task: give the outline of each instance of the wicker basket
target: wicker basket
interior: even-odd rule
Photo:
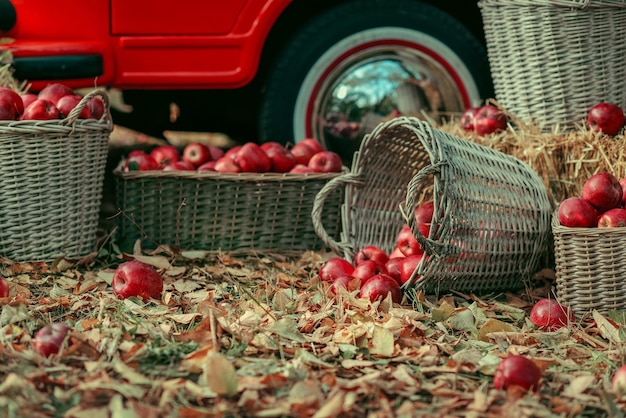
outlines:
[[[558,124],[567,127],[573,127],[584,121],[589,109],[596,103],[605,101],[612,102],[626,108],[626,0],[479,0],[496,98],[499,104],[526,122],[539,124],[545,127]]]
[[[108,98],[104,90],[94,90],[83,97],[74,110],[64,120],[30,121],[0,121],[0,236],[0,255],[15,261],[51,261],[59,257],[80,258],[94,251],[98,223],[109,136],[113,126],[109,110]],[[78,115],[90,98],[100,96],[105,101],[105,112],[100,120],[91,119],[87,120],[78,119]]]
[[[450,290],[480,292],[517,289],[523,286],[525,280],[538,270],[540,262],[547,252],[550,235],[550,215],[552,210],[543,181],[529,166],[515,158],[432,128],[428,123],[409,117],[401,117],[381,124],[363,140],[360,150],[356,154],[351,173],[338,177],[321,190],[315,202],[313,218],[317,233],[335,251],[352,261],[356,249],[368,245],[376,245],[388,252],[395,248],[397,235],[403,224],[408,222],[426,254],[410,281],[404,286],[436,293]],[[346,185],[346,204],[343,211],[343,231],[341,243],[326,234],[322,218],[326,197],[334,187]],[[424,237],[417,227],[413,216],[406,217],[402,213],[411,213],[416,204],[432,199],[435,205],[433,221],[429,237]]]
[[[145,247],[166,244],[185,249],[235,251],[240,250],[285,252],[322,249],[324,245],[315,232],[310,218],[314,199],[320,189],[330,180],[337,177],[340,173],[318,174],[278,174],[274,173],[256,174],[249,173],[229,174],[210,172],[161,171],[137,171],[123,172],[119,165],[116,171],[118,204],[123,213],[118,218],[118,237],[121,242],[133,242],[139,238]],[[341,223],[340,208],[343,198],[342,190],[337,190],[329,198],[330,209],[326,220],[331,236],[338,236]]]
[[[594,310],[606,314],[611,310],[626,310],[626,228],[571,228],[560,225],[556,210],[552,218],[552,230],[554,238],[554,245],[556,272],[557,295],[561,303],[573,307],[578,316]]]

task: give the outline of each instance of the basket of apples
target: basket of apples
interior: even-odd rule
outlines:
[[[75,259],[84,257],[95,250],[96,238],[109,138],[113,125],[110,114],[108,98],[105,90],[95,89],[82,97],[65,84],[55,83],[47,86],[37,93],[21,92],[5,86],[0,87],[0,199],[3,203],[0,212],[0,255],[15,261],[51,261],[60,257]]]
[[[564,199],[553,214],[552,225],[556,270],[556,282],[559,299],[565,304],[577,307],[577,312],[596,310],[606,314],[610,310],[621,310],[626,309],[626,241],[626,179],[619,179],[610,172],[601,171],[588,178],[583,184],[581,194]]]
[[[311,212],[316,195],[325,184],[346,170],[338,154],[325,150],[316,139],[307,138],[288,148],[276,142],[260,144],[249,142],[226,150],[198,142],[189,143],[181,149],[171,145],[160,146],[147,152],[133,151],[116,167],[117,200],[123,216],[118,216],[118,241],[131,244],[140,238],[143,246],[168,245],[184,249],[235,251],[242,250],[285,252],[322,249],[324,244],[317,235],[312,224]],[[325,220],[332,236],[338,237],[340,225],[340,207],[343,202],[343,192],[337,189],[329,198],[329,211]]]
[[[400,117],[380,124],[365,137],[355,157],[351,171],[331,180],[316,197],[313,213],[313,223],[322,240],[340,256],[353,263],[356,255],[365,247],[375,246],[394,258],[419,255],[419,262],[400,278],[403,288],[421,289],[430,293],[450,290],[480,292],[518,289],[538,270],[550,244],[550,221],[552,209],[543,180],[528,165],[511,156],[433,128],[430,124],[413,117]],[[340,240],[335,240],[326,233],[323,216],[326,199],[335,187],[345,187],[346,200],[342,212],[342,231]]]

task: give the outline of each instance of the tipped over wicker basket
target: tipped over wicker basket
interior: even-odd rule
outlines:
[[[561,226],[556,210],[552,218],[552,230],[554,238],[554,249],[555,255],[557,295],[561,303],[572,307],[577,316],[581,316],[585,313],[595,310],[605,315],[611,310],[626,310],[626,228],[574,228]]]
[[[285,252],[323,249],[324,245],[315,232],[310,216],[314,199],[320,189],[330,180],[337,177],[340,173],[316,174],[282,174],[270,173],[260,174],[248,173],[230,174],[210,172],[180,171],[121,171],[122,163],[116,170],[118,206],[124,213],[118,216],[118,236],[120,241],[129,242],[141,239],[144,246],[153,247],[162,243],[186,249],[234,251],[240,250]],[[338,237],[341,225],[340,208],[343,198],[343,190],[336,190],[329,198],[329,210],[325,219],[331,236]]]
[[[332,180],[317,196],[313,212],[313,222],[319,235],[333,250],[351,260],[358,249],[368,245],[376,245],[389,252],[395,247],[397,235],[403,225],[409,223],[414,235],[426,252],[414,274],[412,282],[404,285],[431,292],[452,290],[478,292],[512,290],[522,287],[525,280],[535,273],[548,250],[551,207],[543,181],[529,166],[513,157],[435,129],[428,124],[415,118],[401,117],[381,124],[364,139],[353,163],[352,172]],[[321,215],[325,210],[325,200],[334,187],[346,187],[346,203],[343,209],[343,234],[340,242],[327,235]],[[415,205],[433,199],[434,213],[429,238],[421,234],[412,215]]]
[[[626,0],[480,0],[478,4],[481,10],[488,53],[496,99],[503,107],[528,123],[537,123],[547,126],[559,124],[572,127],[585,119],[588,111],[594,104],[605,101],[612,102],[626,108]]]
[[[102,90],[94,90],[83,97],[74,110],[63,120],[25,121],[0,121],[0,225],[0,255],[15,261],[51,261],[59,257],[80,258],[95,250],[96,238],[109,138],[113,126],[110,114],[107,93]],[[105,114],[99,119],[78,119],[79,114],[91,98],[99,96],[105,103]]]

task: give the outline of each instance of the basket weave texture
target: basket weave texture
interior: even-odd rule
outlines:
[[[450,290],[478,292],[518,289],[536,271],[549,243],[551,207],[543,181],[528,165],[513,157],[432,128],[428,123],[409,117],[401,117],[382,123],[366,136],[355,156],[352,171],[330,182],[317,196],[313,212],[314,224],[319,235],[335,251],[352,261],[356,250],[367,245],[376,245],[389,252],[395,247],[397,234],[407,222],[426,253],[411,279],[405,286],[436,293]],[[321,217],[327,193],[339,185],[346,186],[346,204],[342,211],[343,229],[341,242],[333,240],[326,234]],[[434,214],[429,238],[420,233],[412,213],[416,205],[432,199],[434,203]]]
[[[582,122],[593,105],[600,102],[609,101],[626,108],[626,0],[480,0],[479,5],[481,11],[496,99],[499,104],[526,122],[539,124],[546,128],[558,124],[571,128]]]
[[[59,257],[81,258],[94,250],[97,231],[109,136],[113,126],[106,92],[98,89],[86,94],[73,111],[64,120],[31,121],[0,121],[0,225],[0,255],[16,261],[51,261]],[[78,120],[80,112],[91,98],[98,96],[105,102],[105,112],[101,119]]]
[[[285,252],[322,249],[324,245],[315,232],[312,224],[311,213],[314,199],[320,189],[330,180],[337,177],[338,173],[301,175],[268,173],[260,174],[247,173],[231,174],[209,172],[159,171],[121,171],[122,164],[113,172],[116,176],[118,205],[123,212],[118,218],[118,235],[120,240],[133,242],[140,238],[143,246],[170,245],[185,249],[233,251],[241,250]],[[341,224],[340,207],[343,200],[342,190],[337,190],[329,199],[330,209],[326,218],[331,236],[338,236]]]
[[[611,310],[626,310],[626,228],[572,228],[563,226],[559,223],[557,211],[555,211],[552,220],[552,230],[554,238],[554,249],[555,257],[557,294],[561,303],[574,307],[578,315],[595,310],[606,315]]]

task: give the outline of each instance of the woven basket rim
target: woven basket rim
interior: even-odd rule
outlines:
[[[626,235],[626,227],[616,228],[583,227],[569,227],[561,225],[558,216],[558,207],[553,213],[551,223],[553,234],[558,233],[562,233],[593,236],[597,237],[602,236],[620,234]]]
[[[617,9],[626,8],[626,0],[479,0],[478,7],[491,6],[515,8],[522,6],[535,7],[547,7],[557,9],[579,9],[581,10],[589,8],[615,8]]]
[[[117,176],[123,179],[154,179],[161,178],[184,179],[195,179],[199,180],[214,179],[257,181],[271,181],[278,182],[286,180],[293,181],[304,181],[332,179],[348,172],[347,167],[343,167],[342,172],[322,173],[275,173],[271,172],[263,173],[251,173],[247,172],[241,173],[225,173],[209,171],[186,171],[182,170],[178,171],[174,170],[170,171],[157,170],[137,171],[123,171],[121,167],[125,164],[123,159],[114,170],[113,173]]]

